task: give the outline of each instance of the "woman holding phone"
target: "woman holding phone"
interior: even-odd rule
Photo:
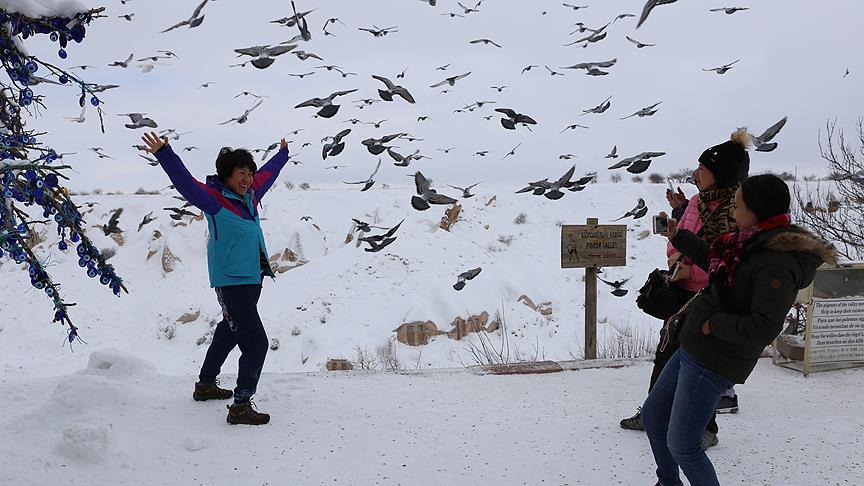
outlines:
[[[811,283],[821,263],[836,264],[835,249],[804,229],[792,225],[789,213],[791,198],[787,184],[775,175],[766,174],[747,178],[735,192],[732,206],[736,229],[720,235],[710,242],[679,226],[675,219],[670,219],[666,235],[673,246],[709,275],[709,285],[689,303],[686,312],[676,321],[680,322],[680,346],[665,366],[643,406],[644,423],[657,467],[658,486],[681,486],[679,467],[693,485],[720,485],[713,465],[701,446],[704,430],[711,418],[723,392],[735,383],[744,383],[754,369],[763,350],[781,332],[787,314],[799,290]]]
[[[698,159],[698,166],[692,175],[699,192],[688,200],[679,187],[677,192],[668,189],[666,195],[679,228],[688,230],[708,242],[736,227],[732,209],[733,197],[742,180],[747,178],[749,171],[749,156],[747,152],[749,137],[743,128],[731,134],[730,140],[706,149]],[[667,246],[667,260],[669,268],[674,272],[674,283],[679,287],[682,305],[708,284],[708,274],[675,248],[671,241]],[[666,364],[678,348],[678,342],[674,340],[667,342],[663,337],[664,329],[656,351],[649,387],[649,394]],[[717,444],[718,427],[713,416],[704,434],[703,447],[707,448]],[[644,431],[641,409],[640,408],[634,416],[621,420],[620,425],[624,429]]]

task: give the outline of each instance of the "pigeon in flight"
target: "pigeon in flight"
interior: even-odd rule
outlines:
[[[371,34],[375,37],[383,37],[390,33],[398,32],[398,27],[396,26],[383,28],[379,28],[373,24],[372,28],[359,28],[358,30],[369,32]]]
[[[198,89],[205,88],[209,88],[211,85],[216,83],[217,82],[209,81],[202,84],[198,87]]]
[[[112,213],[107,224],[103,224],[101,227],[105,236],[109,236],[112,234],[119,234],[124,232],[118,227],[120,215],[124,212],[122,206],[121,208],[115,209]]]
[[[294,2],[292,1],[291,3],[294,14],[294,22],[297,26],[300,32],[300,36],[303,40],[309,42],[312,38],[311,32],[309,29],[308,24],[305,18],[305,15],[302,17],[298,15]]]
[[[634,220],[643,217],[647,212],[647,205],[643,198],[639,198],[636,206],[622,216],[612,221],[617,221],[632,216]]]
[[[596,172],[592,172],[581,178],[573,182],[568,189],[569,191],[574,192],[578,192],[584,190],[587,185],[588,184],[596,179],[597,175]]]
[[[426,177],[419,171],[414,174],[417,195],[412,196],[411,203],[412,207],[420,212],[430,208],[430,204],[444,205],[455,204],[457,200],[448,196],[438,193],[430,187],[430,183]]]
[[[466,281],[474,279],[482,270],[481,266],[476,268],[469,270],[465,272],[461,273],[457,276],[457,283],[453,285],[453,288],[458,291],[462,290],[466,286]]]
[[[671,4],[676,2],[678,0],[648,0],[644,6],[641,15],[637,24],[637,29],[644,23],[651,12],[656,6],[663,5]]]
[[[239,54],[238,57],[249,56],[255,58],[250,62],[253,66],[259,69],[265,69],[270,66],[275,62],[275,57],[282,55],[294,49],[297,45],[274,46],[276,47],[266,46],[256,46],[245,48],[235,49],[235,52]]]
[[[481,5],[482,1],[483,0],[479,0],[473,8],[469,8],[459,2],[457,2],[457,4],[463,11],[465,15],[467,15],[471,13],[475,13],[479,12],[479,6]]]
[[[785,117],[770,127],[757,137],[752,135],[749,135],[756,152],[770,152],[776,149],[778,145],[777,142],[770,142],[780,131],[785,125],[789,117]]]
[[[715,12],[721,12],[721,11],[728,15],[731,15],[739,11],[744,11],[750,9],[747,7],[720,7],[722,8],[717,8],[711,9],[708,11]]]
[[[203,0],[203,2],[197,6],[192,15],[189,19],[180,22],[162,31],[162,33],[166,33],[172,30],[183,26],[187,26],[190,28],[194,28],[200,26],[204,19],[204,15],[202,15],[202,11],[205,6],[209,0]]]
[[[147,127],[152,128],[159,128],[156,122],[150,118],[145,117],[146,113],[128,113],[126,114],[118,114],[118,116],[127,116],[131,119],[131,123],[128,123],[123,126],[129,129],[135,129]]]
[[[334,92],[325,98],[313,98],[299,104],[294,108],[311,107],[321,108],[316,115],[326,118],[331,118],[338,112],[340,105],[333,104],[333,102],[336,97],[341,96],[355,92],[358,89],[352,89],[350,90]]]
[[[572,10],[577,11],[581,9],[588,8],[588,6],[579,6],[566,3],[563,3],[562,5],[569,8],[574,9]]]
[[[134,54],[134,53],[129,55],[125,61],[116,61],[109,64],[109,67],[115,67],[128,68],[128,64],[132,61]]]
[[[137,231],[140,232],[143,227],[151,222],[156,220],[157,218],[152,217],[153,213],[152,211],[145,215],[144,217],[138,226]]]
[[[162,209],[171,213],[169,216],[172,219],[176,221],[180,221],[184,216],[197,217],[196,214],[188,210],[181,208],[167,207]],[[183,207],[188,207],[187,205]]]
[[[291,73],[287,73],[288,76],[293,77],[297,77],[301,79],[302,79],[307,76],[311,76],[315,74],[315,72],[310,72],[306,73],[296,73],[298,74]]]
[[[450,86],[455,86],[455,82],[466,77],[472,73],[467,71],[466,73],[450,77],[438,83],[432,85],[429,87],[434,88],[442,86],[446,84]]]
[[[414,105],[415,100],[408,90],[400,85],[396,85],[391,81],[389,79],[382,76],[372,75],[372,78],[380,81],[385,84],[386,90],[379,89],[378,92],[381,98],[386,101],[392,101],[394,95],[398,95],[408,102]]]
[[[610,96],[600,104],[597,106],[589,109],[583,110],[582,115],[590,113],[600,114],[603,113],[611,107],[611,101],[612,96]]]
[[[332,140],[324,145],[322,151],[322,157],[325,161],[328,156],[338,156],[344,149],[345,143],[341,140],[350,133],[352,129],[348,128],[341,131],[334,136]]]
[[[81,112],[78,117],[63,117],[69,120],[80,124],[85,122],[85,119],[86,103],[82,108]]]
[[[557,180],[549,185],[546,189],[547,190],[544,194],[545,197],[551,200],[559,200],[564,194],[560,189],[569,187],[573,184],[570,180],[575,172],[575,164],[562,176]]]
[[[477,39],[469,41],[470,44],[477,44],[482,43],[486,45],[490,44],[495,46],[499,48],[503,47],[499,44],[487,38],[480,38],[482,39]]]
[[[604,157],[605,158],[613,158],[613,159],[618,157],[617,150],[617,145],[615,145],[609,154]]]
[[[737,63],[741,59],[738,59],[728,64],[718,67],[707,69],[703,68],[703,71],[711,71],[715,72],[719,75],[723,75],[731,69],[733,65]]]
[[[539,67],[538,65],[529,65],[522,69],[521,74],[525,75],[524,74],[524,73],[529,71],[534,68]]]
[[[654,158],[665,155],[665,152],[643,152],[635,156],[623,159],[619,162],[609,167],[610,170],[627,167],[626,171],[636,174],[646,171]]]
[[[370,189],[376,182],[374,178],[380,168],[381,164],[381,160],[380,158],[373,172],[367,179],[363,181],[351,182],[343,181],[343,183],[351,185],[356,184],[363,184],[364,186],[360,192],[364,192]]]
[[[642,117],[647,117],[652,116],[658,111],[656,107],[663,102],[662,101],[643,108],[632,114],[625,117],[621,118],[621,120],[627,119],[635,116]]]
[[[396,239],[395,234],[405,220],[403,220],[383,234],[366,236],[358,238],[358,241],[370,244],[370,248],[365,249],[366,252],[377,252],[394,242]],[[364,223],[352,218],[353,221],[358,225],[358,229],[362,232],[370,232],[371,228],[368,223]]]
[[[502,91],[508,87],[508,86],[504,85],[506,86],[492,86],[489,88],[497,90],[498,93],[501,93]]]
[[[459,187],[450,185],[447,186],[462,192],[462,196],[460,197],[467,199],[475,196],[476,194],[470,192],[472,188],[480,184],[481,182],[476,183],[464,188]]]
[[[613,66],[617,63],[617,58],[608,61],[580,63],[566,67],[561,67],[561,69],[585,69],[587,75],[597,76],[610,74],[609,73],[600,69],[601,68],[608,68]]]
[[[298,50],[291,53],[295,56],[302,61],[305,61],[311,58],[323,61],[324,59],[318,55],[313,53],[302,50]],[[285,46],[288,47],[290,46]]]
[[[144,158],[150,166],[158,166],[159,164],[158,160],[154,158],[147,155],[139,154],[138,153],[139,157],[140,157]]]
[[[643,43],[632,38],[628,36],[625,36],[627,40],[634,44],[637,48],[653,47],[656,44],[651,44]]]
[[[598,277],[598,280],[611,287],[613,287],[612,294],[613,296],[620,297],[626,296],[629,290],[620,288],[629,281],[629,278],[622,281],[618,280],[611,282]]]
[[[501,158],[501,160],[503,160],[511,156],[515,156],[515,153],[517,149],[521,146],[521,142],[520,142]]]
[[[361,141],[361,144],[365,146],[369,152],[374,155],[379,155],[391,147],[386,144],[398,138],[404,134],[398,132],[397,134],[393,134],[382,137],[380,139],[370,138]],[[391,157],[395,157],[391,153]]]
[[[536,125],[537,123],[532,117],[516,112],[509,108],[498,108],[493,111],[504,114],[507,117],[500,120],[502,126],[509,130],[515,130],[517,124],[529,125]]]
[[[295,10],[295,15],[288,17],[284,17],[280,19],[276,20],[270,21],[270,23],[280,24],[286,27],[292,27],[296,25],[297,20],[305,18],[309,14],[315,11],[314,9],[308,11],[297,13]]]
[[[567,126],[559,133],[563,134],[565,131],[570,130],[575,130],[576,128],[589,129],[590,127],[582,125],[576,124],[572,124]]]
[[[251,113],[253,111],[263,103],[263,100],[259,100],[252,108],[245,110],[243,114],[238,117],[231,118],[230,120],[220,123],[220,125],[225,125],[231,123],[243,124],[248,121],[248,117]]]

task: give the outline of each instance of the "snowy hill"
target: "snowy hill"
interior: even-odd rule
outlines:
[[[462,218],[447,232],[438,227],[446,207],[440,205],[422,213],[411,208],[408,188],[376,189],[363,193],[340,188],[302,191],[277,187],[267,197],[261,212],[269,253],[276,256],[288,250],[305,263],[265,282],[259,309],[269,336],[279,341],[279,349],[269,353],[266,368],[269,372],[322,370],[328,358],[356,358],[358,348],[373,352],[388,341],[397,327],[406,322],[432,320],[440,331],[451,331],[453,319],[482,313],[503,314],[512,351],[525,359],[570,359],[582,356],[584,309],[583,270],[560,268],[560,224],[584,224],[586,217],[598,217],[602,224],[620,216],[642,196],[651,210],[645,218],[618,222],[628,224],[628,267],[605,269],[606,280],[630,279],[628,296],[616,299],[602,282],[598,290],[600,349],[612,344],[620,334],[652,340],[660,323],[635,308],[635,294],[650,270],[665,263],[665,239],[655,235],[639,240],[636,236],[650,228],[650,215],[665,207],[664,185],[599,183],[555,201],[527,194],[514,194],[515,188],[477,186],[477,197],[461,200]],[[131,292],[117,299],[80,272],[71,256],[53,249],[51,235],[36,251],[48,258],[68,300],[80,303],[71,313],[89,347],[82,352],[61,351],[63,329],[50,324],[50,303],[40,294],[29,289],[26,277],[13,262],[0,265],[0,293],[20,296],[15,305],[2,304],[0,352],[3,368],[38,375],[61,373],[83,365],[89,350],[111,347],[146,356],[163,374],[193,374],[204,355],[210,325],[221,314],[206,274],[206,222],[183,218],[187,226],[172,226],[165,207],[180,205],[168,194],[152,196],[78,196],[75,203],[96,202],[92,213],[85,215],[88,225],[104,224],[113,209],[124,208],[120,221],[124,241],[122,247],[95,227],[89,231],[98,245],[118,251],[111,260]],[[422,347],[396,346],[403,367],[453,367],[475,364],[467,342],[438,336]],[[376,254],[344,242],[352,227],[351,217],[388,228],[405,219],[393,244]],[[459,293],[452,288],[459,273],[480,266],[483,271]],[[537,304],[551,302],[551,320],[517,300],[524,294]],[[161,263],[166,247],[177,258],[174,271],[166,274]],[[158,219],[137,232],[138,223],[151,210]],[[188,323],[174,322],[188,312],[192,317],[200,310],[198,318]],[[297,265],[279,257],[277,265],[287,268]],[[524,213],[524,224],[514,223]],[[229,371],[237,363],[229,358]],[[152,239],[157,229],[162,238]]]

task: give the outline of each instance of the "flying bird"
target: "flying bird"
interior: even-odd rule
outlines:
[[[612,221],[617,221],[629,217],[633,217],[634,220],[643,217],[647,212],[647,205],[643,198],[639,198],[636,206],[622,216]]]
[[[714,8],[709,10],[709,11],[714,12],[723,12],[728,15],[730,15],[740,11],[748,10],[750,8],[746,7],[723,7],[719,8]]]
[[[741,59],[739,59],[732,62],[719,67],[712,68],[708,69],[703,68],[702,70],[708,72],[712,71],[715,72],[719,75],[723,75],[731,69],[733,65],[737,63]]]
[[[124,126],[129,129],[135,129],[147,127],[152,128],[159,128],[156,122],[150,118],[143,116],[147,113],[128,113],[126,114],[118,114],[118,116],[127,116],[131,119],[131,123],[124,124]]]
[[[501,160],[503,160],[510,156],[515,156],[515,153],[517,149],[521,146],[521,142],[520,142],[501,158]]]
[[[125,61],[116,61],[109,64],[109,67],[116,67],[127,68],[129,63],[133,60],[134,53],[129,55]]]
[[[648,0],[644,6],[641,15],[637,24],[638,29],[647,19],[652,10],[657,6],[671,4],[676,2],[678,0]]]
[[[601,68],[608,68],[614,66],[617,62],[617,58],[608,61],[592,62],[580,63],[566,67],[561,67],[561,69],[585,69],[587,75],[597,76],[610,74],[609,73],[600,69]]]
[[[263,100],[259,100],[252,108],[245,110],[243,114],[237,117],[232,118],[227,121],[220,123],[220,125],[224,125],[232,123],[243,124],[247,122],[250,114],[258,107],[263,103]]]
[[[576,124],[572,124],[567,126],[559,133],[563,134],[565,131],[570,130],[575,130],[576,128],[589,129],[590,127],[582,125]]]
[[[473,184],[464,188],[459,187],[450,185],[447,186],[462,192],[462,196],[460,197],[467,199],[475,196],[477,194],[471,193],[471,189],[476,186],[482,182],[480,182]]]
[[[395,84],[387,78],[376,75],[372,75],[372,78],[382,82],[385,85],[386,89],[378,89],[379,96],[386,101],[392,101],[394,95],[398,95],[408,102],[414,105],[415,100],[407,89],[399,85]]]
[[[430,183],[426,177],[419,171],[414,174],[417,195],[412,196],[411,204],[414,209],[421,211],[429,209],[431,204],[444,205],[455,204],[457,200],[448,196],[438,193],[430,187]]]
[[[455,86],[455,82],[466,77],[472,73],[468,72],[466,73],[450,77],[438,83],[434,84],[429,87],[434,88],[439,87],[446,84],[450,86]]]
[[[627,119],[635,116],[640,117],[647,117],[652,116],[658,111],[656,107],[663,102],[661,101],[649,106],[643,108],[632,114],[625,117],[621,118],[621,120]]]
[[[204,19],[204,15],[202,15],[202,11],[205,6],[209,0],[203,0],[203,2],[197,6],[192,15],[189,19],[180,22],[162,31],[162,33],[166,33],[172,30],[183,26],[187,26],[190,28],[195,28],[201,25]]]
[[[153,213],[152,211],[148,213],[148,214],[144,216],[142,220],[139,224],[137,230],[139,233],[143,227],[151,222],[156,220],[158,218],[152,218]]]
[[[381,164],[381,160],[380,157],[376,167],[372,173],[367,179],[362,181],[352,182],[343,181],[343,183],[351,185],[358,184],[363,184],[364,186],[360,192],[364,192],[370,189],[376,182],[374,178],[380,168]]]
[[[479,275],[482,269],[481,267],[477,267],[477,268],[469,270],[465,272],[461,273],[457,276],[457,283],[453,285],[453,288],[458,291],[462,290],[465,286],[467,281],[474,279],[478,275]]]
[[[395,234],[405,220],[403,220],[383,234],[366,236],[358,238],[358,241],[370,244],[370,248],[365,249],[366,252],[376,252],[393,243],[396,239]],[[366,223],[364,223],[352,218],[358,226],[361,231],[367,232],[371,231],[371,227]]]
[[[116,209],[112,212],[107,224],[103,224],[101,227],[105,236],[108,236],[112,234],[119,234],[124,232],[118,227],[120,215],[123,213],[123,207]]]
[[[473,8],[469,8],[459,2],[457,2],[457,4],[463,11],[465,15],[472,13],[480,12],[479,11],[479,6],[481,5],[482,1],[483,0],[479,0],[475,5]]]
[[[609,154],[604,157],[605,158],[613,158],[613,159],[618,157],[617,150],[617,145],[615,145]]]
[[[665,155],[665,152],[643,152],[635,156],[626,158],[609,167],[608,169],[612,170],[624,167],[627,167],[626,171],[636,174],[642,173],[647,169],[654,158]]]
[[[598,106],[584,110],[583,109],[582,115],[590,113],[600,114],[603,113],[611,107],[611,101],[612,96],[610,96],[600,104]]]
[[[379,28],[373,24],[372,28],[359,28],[358,30],[369,32],[371,34],[375,37],[381,37],[385,36],[390,33],[398,32],[398,27],[396,26],[383,28]]]
[[[235,49],[235,52],[238,53],[238,57],[249,56],[255,58],[250,62],[253,66],[259,69],[265,69],[270,66],[275,62],[275,57],[282,55],[294,49],[297,45],[274,46],[274,47],[263,45],[261,46],[254,46],[246,48]]]
[[[749,134],[750,139],[757,152],[771,152],[777,148],[778,144],[777,142],[770,142],[780,131],[785,125],[789,117],[783,117],[782,119],[770,127],[757,137]]]
[[[350,90],[334,92],[325,98],[313,98],[296,105],[295,108],[310,107],[316,107],[321,109],[317,113],[317,115],[325,118],[331,118],[338,112],[340,105],[333,104],[334,99],[339,96],[341,96],[355,92],[358,89],[352,89]]]
[[[515,130],[517,124],[529,125],[536,125],[537,123],[532,117],[516,112],[509,108],[500,108],[493,110],[507,116],[499,121],[503,127],[510,130]]]
[[[620,288],[629,281],[629,278],[622,281],[618,280],[611,282],[598,277],[598,280],[611,287],[613,287],[612,294],[617,297],[622,297],[628,294],[628,290]]]
[[[651,44],[643,43],[632,38],[628,36],[625,36],[627,40],[634,44],[637,48],[642,48],[655,46],[655,44]]]
[[[487,38],[480,38],[482,39],[477,39],[469,41],[470,44],[477,44],[482,43],[486,45],[490,44],[495,46],[499,48],[503,47],[499,44]]]

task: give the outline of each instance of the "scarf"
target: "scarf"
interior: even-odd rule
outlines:
[[[791,228],[791,217],[787,214],[781,214],[759,222],[745,230],[725,233],[716,238],[709,249],[709,275],[713,278],[725,271],[727,288],[734,287],[734,276],[743,254],[747,247],[754,237],[760,233],[777,228]]]
[[[698,210],[703,229],[703,237],[705,241],[712,242],[720,235],[734,230],[737,226],[733,216],[733,210],[732,205],[735,193],[739,186],[738,183],[734,186],[699,192]],[[715,201],[720,201],[718,206],[713,211],[709,208],[709,204]]]

